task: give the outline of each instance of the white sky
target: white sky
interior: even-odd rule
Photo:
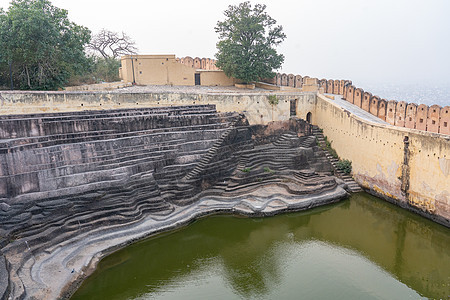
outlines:
[[[294,0],[258,0],[251,3],[266,3],[268,13],[282,25],[287,37],[278,50],[286,56],[282,72],[332,79],[350,79],[356,82],[436,83],[450,85],[450,0]],[[217,21],[224,19],[223,12],[229,5],[243,2],[232,0],[174,0],[170,1],[138,0],[123,1],[111,0],[52,0],[53,5],[69,10],[69,18],[77,24],[86,26],[94,33],[104,28],[114,31],[124,31],[136,41],[140,54],[175,54],[179,57],[185,56],[214,58],[217,35],[214,30]],[[0,6],[7,10],[10,0],[0,0]]]

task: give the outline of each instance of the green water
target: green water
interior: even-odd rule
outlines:
[[[303,212],[286,214],[273,217],[252,219],[229,216],[212,216],[199,220],[180,230],[155,237],[130,246],[102,260],[94,274],[87,279],[72,299],[418,299],[423,297],[448,299],[450,295],[450,230],[446,228],[364,193],[360,193],[340,203]]]

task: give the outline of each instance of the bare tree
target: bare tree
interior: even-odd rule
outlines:
[[[127,35],[123,31],[121,34],[104,29],[101,30],[101,31],[93,36],[90,43],[88,44],[87,48],[91,50],[95,53],[99,53],[104,59],[114,58],[116,59],[123,55],[132,54],[137,54],[137,49],[135,46],[135,42]]]

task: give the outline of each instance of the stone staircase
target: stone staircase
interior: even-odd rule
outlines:
[[[337,163],[339,160],[331,155],[326,149],[326,144],[325,139],[323,133],[319,127],[317,126],[313,126],[312,131],[313,135],[316,137],[318,145],[325,151],[326,155],[326,157],[330,162],[333,167],[335,175],[340,178],[346,183],[348,187],[351,192],[355,193],[363,191],[362,189],[356,182],[352,177],[351,175],[345,173],[337,168]]]
[[[52,114],[10,115],[0,117],[0,232],[0,248],[11,240],[26,239],[30,247],[45,247],[86,231],[135,223],[150,214],[171,214],[175,199],[192,196],[198,192],[199,186],[196,181],[180,182],[181,178],[200,164],[206,168],[205,155],[216,153],[218,149],[212,147],[221,143],[221,139],[229,133],[237,117],[236,113],[217,113],[214,105],[193,106],[56,113]],[[228,161],[219,162],[228,166]]]
[[[116,231],[138,227],[146,222],[180,217],[181,206],[200,200],[199,205],[205,205],[212,211],[217,208],[214,203],[221,203],[223,211],[248,213],[248,205],[254,205],[256,215],[270,215],[276,212],[305,209],[326,203],[335,202],[348,196],[343,183],[332,175],[330,163],[318,147],[314,136],[298,136],[306,133],[302,119],[288,126],[293,132],[266,134],[267,130],[250,126],[245,116],[234,113],[218,113],[212,105],[134,109],[8,116],[0,116],[0,253],[20,254],[20,260],[11,265],[10,277],[15,295],[26,298],[26,292],[22,278],[32,278],[35,260],[43,255],[58,255],[59,250],[80,240],[89,245],[92,236],[102,239]],[[267,207],[260,206],[260,198],[267,202]],[[235,207],[231,205],[237,198],[241,203]],[[265,133],[258,136],[258,130]]]
[[[234,172],[222,182],[215,185],[213,189],[207,192],[207,195],[222,195],[228,197],[238,196],[244,193],[248,193],[270,184],[276,185],[284,188],[288,194],[303,195],[313,193],[319,193],[336,188],[336,182],[334,178],[323,174],[317,174],[314,169],[309,169],[308,166],[314,163],[317,158],[310,149],[315,145],[315,137],[298,137],[296,133],[288,132],[283,134],[271,144],[256,146],[252,149],[245,150],[240,153],[239,161]],[[305,161],[299,162],[297,160],[299,156],[305,157]]]

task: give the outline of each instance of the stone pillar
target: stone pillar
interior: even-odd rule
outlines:
[[[389,100],[387,104],[386,117],[386,122],[387,122],[392,125],[396,125],[395,124],[397,101],[393,100]]]
[[[416,129],[422,130],[426,131],[427,129],[428,108],[428,106],[424,104],[420,104],[417,108],[416,119]]]
[[[377,96],[372,96],[371,100],[370,101],[369,111],[372,115],[377,116],[378,116],[379,104],[380,98]]]
[[[281,85],[284,86],[288,86],[288,75],[283,73],[281,76]]]
[[[386,121],[387,103],[388,102],[384,99],[380,99],[382,100],[379,100],[378,111],[378,115],[377,113],[378,118],[382,119],[382,120]]]
[[[356,106],[361,107],[362,105],[362,99],[364,91],[360,88],[356,88],[354,94],[354,102],[353,102]]]
[[[340,94],[339,90],[340,88],[340,80],[334,80],[334,84],[333,88],[334,94]]]
[[[441,109],[440,118],[440,120],[439,133],[446,134],[450,135],[450,106],[446,106]]]
[[[288,77],[288,86],[293,87],[295,87],[295,82],[294,77],[296,77],[292,74],[289,74]]]
[[[327,87],[326,92],[328,93],[333,94],[334,82],[334,80],[330,79],[328,80],[327,81]]]
[[[427,131],[432,132],[438,133],[439,131],[440,117],[441,107],[438,105],[431,105],[433,106],[429,107],[428,113],[427,124]]]
[[[414,103],[409,103],[406,108],[405,127],[413,129],[416,128],[416,119],[417,105]]]
[[[361,106],[362,109],[368,112],[370,111],[370,101],[372,97],[372,94],[369,92],[364,92],[363,94]]]
[[[302,88],[303,83],[302,78],[302,76],[298,75],[296,75],[295,78],[295,87],[298,88]]]

